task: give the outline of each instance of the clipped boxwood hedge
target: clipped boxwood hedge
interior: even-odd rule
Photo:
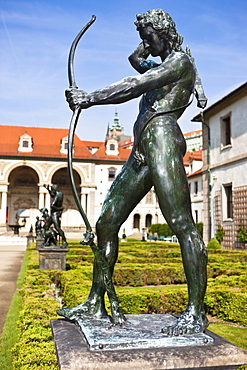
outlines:
[[[29,246],[30,250],[27,275],[21,292],[23,300],[23,306],[19,316],[18,324],[20,333],[20,339],[13,349],[13,369],[28,370],[40,369],[45,370],[54,370],[58,368],[49,320],[56,317],[56,310],[60,307],[55,299],[52,283],[58,287],[63,298],[64,306],[72,307],[81,303],[87,298],[91,285],[93,255],[91,249],[78,243],[72,243],[67,258],[68,271],[38,271],[38,253],[33,245]],[[160,313],[178,314],[183,312],[187,302],[187,288],[181,260],[181,254],[178,245],[162,243],[135,242],[121,243],[118,262],[115,267],[114,280],[123,312],[135,314],[147,313],[151,314]],[[211,250],[209,254],[208,274],[209,280],[205,302],[208,313],[221,319],[247,326],[247,303],[246,283],[247,251]],[[106,306],[109,308],[109,301]]]
[[[22,309],[19,315],[18,326],[20,335],[18,341],[12,350],[13,356],[13,369],[30,370],[40,369],[45,370],[49,369],[54,370],[58,369],[57,361],[50,324],[50,319],[56,317],[56,310],[60,307],[54,298],[53,291],[51,287],[51,283],[56,281],[58,277],[58,273],[54,271],[40,271],[32,267],[37,266],[38,258],[37,252],[33,250],[30,254],[29,263],[24,285],[20,291],[23,300]]]

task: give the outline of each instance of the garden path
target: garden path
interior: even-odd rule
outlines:
[[[16,284],[18,276],[26,249],[27,245],[27,239],[19,237],[10,237],[0,236],[0,335],[2,332],[6,317],[11,301],[16,289]]]

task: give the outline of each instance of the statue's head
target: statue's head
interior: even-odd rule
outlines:
[[[177,32],[175,23],[170,16],[170,15],[161,9],[153,9],[141,14],[137,14],[137,19],[134,23],[136,26],[138,31],[148,26],[152,26],[154,30],[158,33],[160,37],[164,37],[170,44],[170,48],[176,51],[182,51],[181,46],[183,42],[183,37]]]
[[[44,216],[44,214],[48,214],[48,209],[44,207],[40,209],[40,211]]]
[[[52,192],[53,191],[57,191],[58,189],[58,185],[57,184],[53,184],[51,187]]]
[[[57,184],[53,184],[51,187],[51,195],[54,197],[56,194],[58,190],[58,185]]]

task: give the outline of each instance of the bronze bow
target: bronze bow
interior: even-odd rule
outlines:
[[[80,243],[90,245],[95,257],[96,268],[101,268],[102,272],[102,277],[105,288],[111,305],[112,319],[113,324],[118,324],[122,325],[126,319],[120,310],[117,295],[112,280],[112,275],[106,258],[103,252],[94,242],[94,235],[92,231],[92,228],[84,211],[77,193],[73,173],[72,161],[73,153],[73,146],[75,130],[78,122],[81,110],[79,105],[74,109],[70,124],[68,138],[68,167],[69,177],[74,198],[79,211],[86,225],[86,233],[84,234],[84,238]],[[74,56],[76,47],[81,37],[92,24],[96,20],[96,16],[93,15],[91,19],[79,33],[74,40],[71,47],[68,60],[68,72],[69,88],[74,89],[78,88],[75,82],[74,69]]]

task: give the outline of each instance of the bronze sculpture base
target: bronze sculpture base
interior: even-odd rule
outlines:
[[[113,326],[112,325],[109,317],[100,318],[93,318],[85,316],[77,319],[76,322],[80,330],[85,337],[88,344],[89,350],[113,350],[132,349],[151,348],[174,347],[202,346],[206,345],[213,344],[214,339],[204,333],[169,337],[161,332],[164,326],[172,326],[176,324],[177,320],[176,316],[157,314],[154,315],[144,314],[139,315],[125,315],[127,321],[121,328],[119,325]]]

